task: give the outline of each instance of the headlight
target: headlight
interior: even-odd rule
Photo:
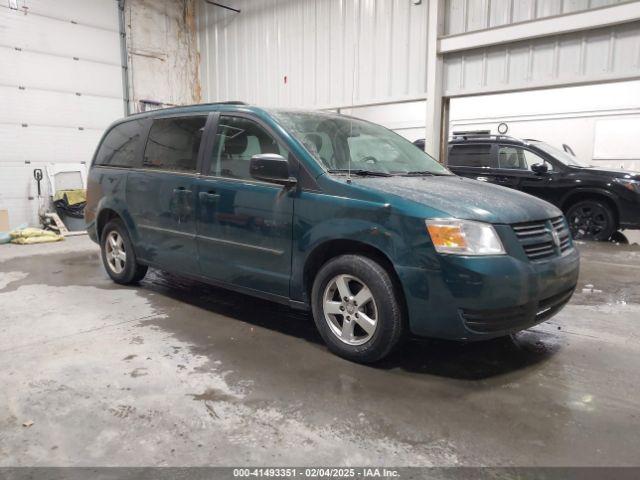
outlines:
[[[620,184],[627,189],[635,193],[636,193],[640,194],[640,181],[636,180],[629,179],[623,178],[615,178],[614,180],[615,182]]]
[[[425,221],[427,229],[435,248],[438,253],[465,255],[500,255],[506,253],[501,241],[492,225],[480,222],[454,219],[433,219]]]

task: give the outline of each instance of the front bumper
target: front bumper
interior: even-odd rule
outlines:
[[[414,335],[459,340],[478,340],[507,335],[528,328],[549,318],[556,313],[569,301],[577,284],[579,269],[579,252],[574,247],[560,256],[544,261],[534,262],[509,256],[471,257],[442,256],[429,268],[397,268],[403,286],[408,309],[410,329]]]

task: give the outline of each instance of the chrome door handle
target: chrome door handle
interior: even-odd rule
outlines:
[[[475,178],[480,181],[487,182],[489,181],[489,178],[485,176],[479,176]]]

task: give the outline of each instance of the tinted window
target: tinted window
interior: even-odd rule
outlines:
[[[97,165],[124,167],[132,167],[137,166],[136,152],[142,138],[143,121],[138,120],[136,121],[129,121],[118,125],[108,132],[101,145],[96,156],[95,163]]]
[[[275,153],[287,158],[287,153],[269,133],[258,124],[246,118],[227,116],[221,116],[219,122],[216,135],[216,144],[210,174],[225,177],[247,179],[251,178],[249,171],[250,160],[253,155],[269,153]]]
[[[531,151],[519,147],[509,146],[500,146],[499,149],[498,158],[499,168],[506,169],[529,170],[531,165],[539,163],[539,164],[546,163],[550,171],[552,166],[539,156]]]
[[[197,170],[197,157],[202,136],[206,121],[206,116],[198,116],[194,117],[184,117],[166,118],[154,120],[148,138],[143,161],[143,166],[147,168],[154,168],[182,172],[192,172]]]
[[[491,144],[486,144],[468,145],[455,145],[449,150],[448,165],[453,166],[478,167],[492,167],[491,156]]]

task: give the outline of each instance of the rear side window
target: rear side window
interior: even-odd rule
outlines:
[[[481,167],[492,167],[491,150],[491,144],[480,144],[462,145],[453,145],[449,151],[448,162],[448,166]]]
[[[184,172],[195,172],[197,168],[197,157],[207,118],[206,116],[162,118],[153,121],[147,142],[143,159],[143,167],[157,169]]]
[[[96,156],[95,165],[121,167],[132,167],[139,166],[139,162],[137,162],[136,153],[142,139],[143,131],[143,121],[139,120],[135,120],[119,124],[109,131],[101,144]]]

